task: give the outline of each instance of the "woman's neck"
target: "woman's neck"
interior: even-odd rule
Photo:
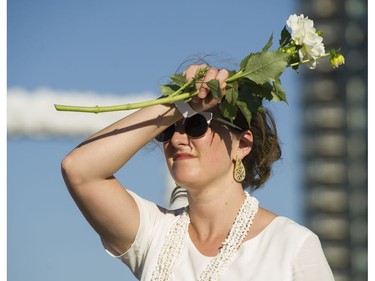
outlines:
[[[245,195],[241,185],[239,184],[235,184],[232,186],[221,189],[216,189],[206,190],[199,192],[188,192],[189,206],[189,213],[191,224],[191,228],[195,233],[197,237],[209,239],[211,237],[226,235],[234,221],[238,212],[242,205],[245,199]]]

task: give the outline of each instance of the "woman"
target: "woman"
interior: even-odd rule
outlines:
[[[97,133],[73,150],[62,162],[63,175],[70,193],[86,218],[100,236],[107,252],[125,262],[139,280],[328,280],[334,280],[317,236],[307,229],[284,217],[279,216],[258,206],[258,201],[243,190],[249,186],[254,190],[263,184],[269,176],[272,163],[280,158],[281,154],[273,121],[264,109],[252,118],[251,128],[237,117],[233,125],[222,117],[218,108],[220,100],[212,98],[205,83],[213,79],[219,80],[220,89],[225,90],[228,71],[210,67],[202,80],[195,84],[200,93],[188,104],[179,101],[173,105],[157,105],[141,109]],[[113,175],[145,145],[155,137],[162,142],[169,171],[177,185],[186,188],[189,206],[185,209],[169,211],[141,198],[123,187]],[[190,81],[205,65],[192,65],[182,74]]]

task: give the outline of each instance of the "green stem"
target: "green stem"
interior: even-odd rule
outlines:
[[[176,95],[169,96],[164,98],[160,98],[155,100],[151,100],[142,102],[126,104],[111,106],[93,106],[89,107],[83,106],[76,106],[56,104],[54,105],[56,110],[59,111],[85,112],[88,113],[97,113],[117,111],[137,109],[154,105],[161,104],[170,104],[175,102],[175,101],[188,99],[198,94],[198,90],[191,93],[183,93],[176,96]]]
[[[199,90],[192,92],[182,93],[184,90],[193,84],[199,79],[202,78],[209,68],[207,67],[200,70],[196,76],[191,80],[187,82],[176,91],[172,94],[167,97],[158,99],[135,103],[126,104],[111,106],[76,106],[56,104],[54,106],[57,111],[85,112],[88,113],[97,113],[117,111],[138,109],[159,104],[170,104],[180,100],[190,99],[192,97],[198,94]]]
[[[289,65],[291,67],[296,66],[302,64],[308,63],[315,60],[319,60],[318,59],[326,57],[330,55],[330,53],[325,53],[324,55],[320,56],[315,59],[313,58],[309,59],[294,63]]]
[[[244,77],[243,70],[240,70],[226,80],[227,84],[229,82],[235,81],[237,79],[242,77],[243,75]]]

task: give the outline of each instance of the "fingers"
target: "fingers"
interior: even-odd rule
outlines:
[[[226,80],[228,79],[229,75],[229,71],[225,69],[220,69],[222,70],[219,70],[217,75],[216,78],[219,82],[220,87],[222,90],[226,90],[225,89],[227,85]]]
[[[202,64],[198,65],[191,65],[181,74],[188,80],[186,81],[191,81],[198,73],[201,69],[208,67],[206,64]]]
[[[220,100],[214,99],[207,84],[211,80],[218,80],[221,91],[224,96],[225,94],[225,89],[227,85],[226,80],[229,76],[229,72],[225,69],[220,69],[220,70],[215,67],[209,67],[205,64],[201,64],[199,65],[191,65],[181,74],[188,80],[186,81],[191,81],[195,76],[196,78],[198,74],[203,68],[208,68],[204,76],[196,81],[195,87],[199,90],[197,95],[192,98],[191,105],[197,112],[203,111],[216,105],[220,103]]]
[[[195,85],[196,89],[199,89],[199,92],[197,98],[203,99],[206,98],[210,91],[206,83],[211,80],[215,79],[219,81],[219,84],[222,91],[224,91],[226,86],[226,82],[225,82],[229,75],[229,72],[225,69],[218,70],[217,68],[213,67],[209,67],[204,77],[198,81],[197,81]],[[183,73],[183,76],[188,80],[186,81],[191,81],[198,74],[201,69],[208,67],[205,63],[199,65],[192,65],[187,68]]]
[[[216,79],[216,77],[218,73],[218,69],[214,67],[210,67],[207,71],[205,75],[202,80],[198,81],[197,81],[196,85],[195,85],[197,89],[199,89],[198,97],[202,99],[206,98],[209,92],[209,89],[206,83],[207,82],[211,80]]]

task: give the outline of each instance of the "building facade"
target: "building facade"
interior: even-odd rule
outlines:
[[[368,264],[367,243],[368,236],[367,225],[368,220],[367,205],[367,95],[368,88],[367,63],[368,50],[367,1],[361,0],[298,0],[300,11],[313,20],[317,29],[323,32],[326,51],[340,46],[347,63],[335,70],[331,67],[328,60],[322,60],[315,71],[301,71],[302,77],[301,89],[303,122],[303,180],[306,198],[306,224],[320,237],[324,250],[335,276],[336,281],[367,281]]]

